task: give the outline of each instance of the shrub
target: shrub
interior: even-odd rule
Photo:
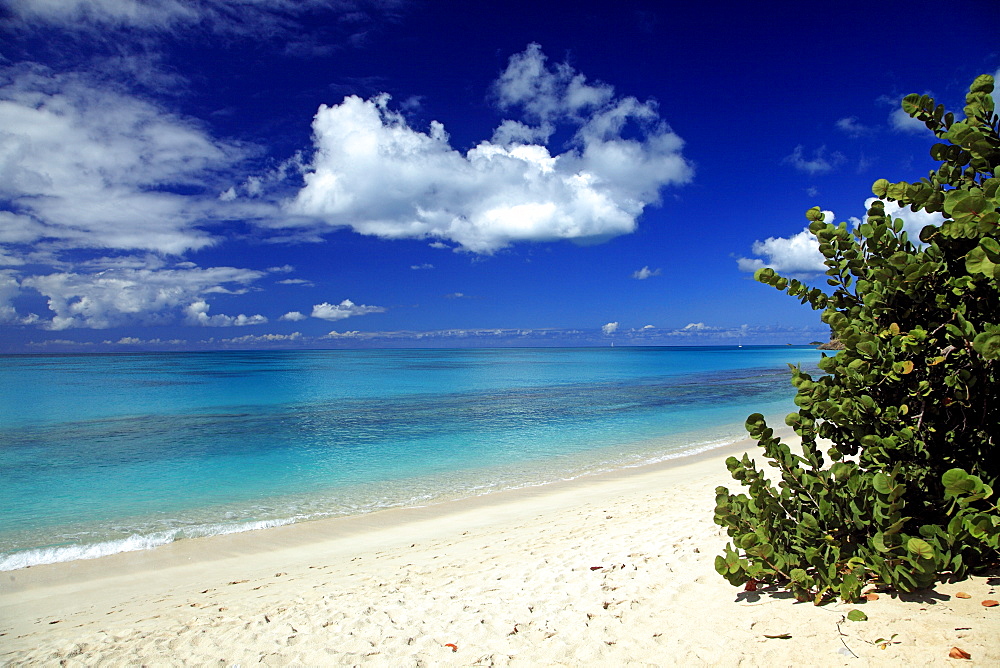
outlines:
[[[747,428],[770,466],[777,468],[776,485],[746,456],[726,460],[732,477],[750,489],[734,496],[725,486],[717,489],[716,523],[726,528],[731,540],[716,561],[716,569],[735,586],[752,581],[778,584],[793,591],[800,600],[857,599],[866,584],[873,583],[904,591],[930,586],[940,578],[957,578],[1000,559],[1000,514],[992,491],[1000,480],[1000,379],[997,372],[1000,355],[1000,132],[992,98],[993,78],[983,74],[971,85],[961,121],[927,96],[909,95],[901,102],[906,113],[922,121],[940,140],[929,152],[941,165],[918,183],[876,181],[866,221],[854,230],[825,222],[818,206],[806,214],[825,260],[830,292],[810,287],[763,268],[754,277],[817,309],[845,349],[819,361],[824,375],[815,379],[799,367],[791,367],[797,410],[785,419],[802,441],[801,455],[790,450],[757,413],[748,417]],[[924,226],[917,241],[909,239],[901,221],[886,214],[885,201],[943,216],[941,224]]]

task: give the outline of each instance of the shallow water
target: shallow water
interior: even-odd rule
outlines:
[[[592,472],[656,461],[730,443],[744,436],[743,421],[752,411],[779,418],[793,409],[787,362],[814,369],[821,354],[810,347],[761,347],[231,352],[2,357],[0,376],[0,570],[151,547],[182,538],[247,530],[308,519],[366,512],[555,481]]]

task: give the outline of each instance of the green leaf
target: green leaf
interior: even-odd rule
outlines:
[[[921,559],[929,559],[933,558],[934,552],[933,548],[924,540],[917,538],[910,538],[907,542],[906,547],[908,552],[916,556]]]
[[[878,551],[883,552],[889,552],[892,548],[886,545],[884,541],[884,534],[881,532],[877,532],[872,538],[872,544]]]
[[[956,496],[971,491],[974,487],[974,483],[970,480],[968,474],[962,469],[956,467],[945,472],[942,476],[942,482],[945,488],[946,497]]]
[[[981,245],[970,250],[965,259],[965,264],[966,270],[971,274],[981,274],[992,277],[996,275],[998,263],[993,261],[984,247]]]
[[[880,471],[873,476],[873,487],[875,491],[881,494],[888,494],[891,490],[889,483],[889,479],[885,474]]]
[[[868,616],[862,611],[857,609],[853,609],[847,613],[847,619],[854,622],[862,622],[868,620]]]
[[[976,77],[969,89],[970,93],[993,93],[995,81],[993,76],[986,74]]]
[[[973,341],[973,349],[982,356],[985,360],[994,360],[1000,358],[1000,331],[995,330],[983,332],[977,335]]]

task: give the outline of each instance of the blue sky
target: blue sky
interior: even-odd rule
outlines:
[[[839,221],[863,216],[874,179],[916,180],[931,170],[931,134],[902,115],[897,104],[908,92],[928,93],[957,110],[973,77],[1000,69],[994,2],[968,2],[953,10],[931,2],[740,3],[420,2],[405,0],[0,0],[0,352],[393,346],[805,343],[827,335],[815,312],[750,278],[764,264],[823,285],[803,213],[817,204]],[[934,222],[903,211],[908,226]]]

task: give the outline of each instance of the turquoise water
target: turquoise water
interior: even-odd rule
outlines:
[[[821,353],[806,347],[296,351],[37,356],[0,357],[0,570],[146,548],[184,538],[248,530],[292,522],[468,496],[565,479],[597,471],[652,462],[734,442],[744,435],[742,424],[749,412],[780,416],[794,409],[786,362],[814,367]]]

